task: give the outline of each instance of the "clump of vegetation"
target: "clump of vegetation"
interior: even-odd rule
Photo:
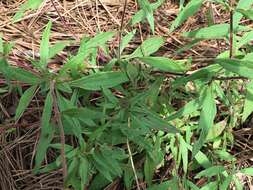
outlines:
[[[177,17],[168,27],[170,35],[186,21],[208,3],[219,5],[230,14],[230,19],[224,23],[215,24],[210,10],[208,16],[208,26],[179,34],[191,41],[176,52],[180,54],[203,41],[223,41],[227,48],[214,58],[203,60],[200,66],[196,66],[191,58],[176,59],[159,56],[159,51],[164,44],[164,38],[156,35],[150,36],[131,52],[125,49],[138,33],[135,29],[127,33],[124,30],[124,11],[121,26],[118,32],[101,32],[93,37],[84,37],[81,41],[78,51],[69,55],[67,61],[56,71],[48,67],[48,63],[58,54],[72,45],[73,41],[60,42],[50,46],[51,21],[46,25],[40,44],[39,59],[30,59],[30,70],[11,65],[8,56],[16,45],[0,40],[0,71],[5,80],[1,93],[18,93],[20,97],[14,116],[9,120],[13,125],[19,122],[29,106],[37,106],[31,101],[36,98],[43,100],[39,138],[36,148],[33,170],[35,175],[62,169],[64,188],[98,190],[112,187],[115,183],[120,184],[119,189],[146,189],[151,190],[164,189],[217,189],[224,190],[233,188],[240,189],[244,188],[239,175],[253,176],[253,168],[249,166],[242,168],[238,167],[237,156],[232,149],[236,141],[236,131],[244,126],[245,122],[250,119],[253,111],[253,73],[253,54],[251,42],[253,35],[252,28],[240,22],[243,18],[253,20],[252,8],[253,0],[242,0],[232,3],[221,0],[192,0],[188,2],[180,1],[180,11]],[[161,0],[151,3],[147,0],[138,0],[140,10],[133,16],[128,24],[132,26],[148,23],[152,34],[155,34],[155,26],[154,11],[165,2]],[[14,21],[18,21],[28,9],[37,9],[43,1],[39,0],[28,0],[14,17]],[[107,43],[113,40],[119,35],[119,42],[117,51],[111,53]],[[53,160],[45,161],[49,152],[53,152]],[[113,59],[102,59],[113,54]],[[243,136],[251,142],[252,136]]]

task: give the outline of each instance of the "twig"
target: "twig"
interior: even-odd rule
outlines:
[[[64,26],[65,30],[71,32],[72,36],[73,34],[73,38],[74,36],[77,40],[78,39],[76,35],[74,35],[76,34],[72,32],[74,30],[69,29],[69,27],[65,20],[60,13],[56,6],[54,2],[54,0],[51,0],[51,2],[54,8],[61,20]]]
[[[63,171],[63,182],[65,185],[65,180],[67,176],[67,166],[65,154],[65,137],[63,125],[62,121],[61,116],[57,102],[57,98],[55,92],[55,84],[54,80],[51,84],[51,91],[53,99],[53,106],[56,120],[60,129],[61,148],[61,156]]]
[[[135,168],[132,155],[131,148],[130,147],[128,137],[127,139],[127,147],[129,154],[131,164],[134,174],[137,187],[137,190],[141,190],[140,185],[138,179],[137,173]],[[130,117],[128,117],[128,127],[130,128],[131,127],[130,122]]]
[[[233,0],[230,0],[230,30],[229,45],[229,57],[232,58],[233,56],[233,10],[232,8],[233,4]]]
[[[127,4],[127,0],[125,0],[124,3],[123,11],[121,19],[120,27],[119,32],[119,42],[117,43],[119,43],[118,47],[119,45],[118,50],[118,60],[122,59],[121,58],[121,47],[122,33],[123,29],[124,21],[126,10]]]

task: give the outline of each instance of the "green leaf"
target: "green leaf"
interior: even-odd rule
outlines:
[[[253,176],[253,168],[252,167],[250,168],[245,168],[240,170],[240,172],[244,174],[249,176]]]
[[[153,10],[149,1],[147,0],[138,0],[138,4],[139,3],[141,7],[144,12],[145,16],[147,19],[151,29],[151,30],[154,35],[154,23]]]
[[[253,20],[253,10],[251,9],[247,10],[241,9],[237,9],[236,11],[240,12],[243,16],[251,20]]]
[[[22,115],[25,110],[28,106],[35,94],[35,92],[37,88],[36,84],[35,86],[33,86],[26,90],[22,96],[21,97],[19,101],[19,103],[17,107],[15,117],[14,116],[15,121],[18,121]]]
[[[225,171],[225,170],[224,166],[213,166],[211,167],[206,169],[198,173],[195,177],[197,179],[203,177],[211,177],[219,174]]]
[[[89,180],[88,176],[89,178],[89,164],[88,159],[84,157],[80,157],[79,173],[79,177],[80,176],[83,189],[86,184],[87,184]]]
[[[4,53],[4,43],[2,38],[2,34],[0,32],[0,59],[1,57]]]
[[[239,1],[236,7],[236,10],[244,9],[248,9],[253,4],[253,0],[239,0]],[[233,16],[233,27],[236,28],[237,28],[238,24],[239,25],[241,18],[242,20],[243,15],[239,12],[235,12]]]
[[[69,43],[67,42],[59,42],[53,45],[53,46],[49,48],[49,52],[48,57],[50,59],[54,57],[64,49]]]
[[[203,100],[202,109],[200,115],[199,126],[201,130],[200,136],[197,142],[194,144],[192,154],[193,159],[195,156],[199,151],[203,145],[205,141],[210,129],[213,125],[214,119],[216,115],[216,106],[214,94],[212,88],[212,86],[208,87],[206,87],[206,88],[203,95]]]
[[[219,136],[220,135],[221,135],[225,128],[227,123],[227,119],[226,119],[222,121],[221,121],[218,123],[217,123],[210,128],[212,129],[210,129],[206,138],[207,141],[212,140]]]
[[[124,52],[123,51],[132,39],[134,36],[136,32],[136,29],[134,29],[134,30],[130,32],[122,38],[122,40],[120,44],[120,53]]]
[[[52,21],[49,21],[44,31],[43,30],[42,40],[40,46],[40,63],[42,67],[42,68],[46,68],[48,63],[49,57],[49,40],[50,32],[52,24]]]
[[[144,163],[144,172],[145,180],[147,183],[149,187],[152,183],[153,176],[156,169],[156,165],[152,159],[147,155]]]
[[[184,173],[187,173],[188,165],[188,151],[187,144],[184,139],[180,134],[179,137],[179,141],[180,145],[179,148],[182,155],[183,169]]]
[[[253,81],[252,81],[246,85],[246,88],[247,92],[245,98],[244,107],[243,105],[242,121],[245,122],[246,120],[253,111]]]
[[[231,184],[233,177],[233,175],[229,175],[229,176],[225,178],[225,179],[221,184],[219,188],[221,190],[227,190],[228,189],[230,184]]]
[[[72,81],[68,84],[73,87],[76,87],[88,90],[101,90],[101,88],[111,88],[117,86],[121,84],[129,81],[129,79],[125,73],[117,71],[118,72],[111,71],[107,71],[109,72],[101,72],[87,76],[84,77],[80,79]]]
[[[131,26],[132,26],[144,20],[145,18],[145,13],[143,9],[139,10],[133,17],[132,15],[131,22],[130,20]],[[163,4],[164,2],[164,0],[158,0],[157,2],[150,4],[152,11],[153,11]]]
[[[217,64],[214,64],[203,68],[196,71],[192,74],[186,77],[181,77],[175,80],[172,84],[174,88],[175,88],[181,85],[185,85],[187,82],[196,80],[200,79],[205,80],[211,79],[212,76],[217,74],[218,70],[219,72],[222,67],[221,66]]]
[[[162,37],[153,37],[144,41],[131,55],[123,56],[125,58],[130,59],[134,58],[147,56],[151,55],[151,54],[156,52],[164,43],[164,41]]]
[[[139,111],[143,110],[142,111],[143,115],[142,114],[138,115],[137,115],[138,113],[133,112],[133,117],[141,122],[143,125],[152,129],[154,129],[168,132],[169,133],[175,133],[179,132],[178,129],[173,126],[167,122],[165,120],[161,119],[159,115],[152,112],[147,111],[149,110],[144,110],[140,109]]]
[[[69,116],[73,118],[79,118],[86,119],[84,118],[91,119],[99,119],[105,116],[104,115],[102,112],[95,111],[91,109],[82,107],[83,108],[76,108],[68,109],[62,112],[62,114]]]
[[[236,59],[216,59],[216,63],[220,64],[223,67],[227,70],[237,74],[244,77],[248,78],[253,79],[253,74],[252,76],[253,70],[253,62],[251,61],[243,61]]]
[[[85,37],[81,42],[81,44],[79,49],[78,54],[81,53],[85,53],[85,56],[89,55],[90,51],[91,50],[98,47],[104,46],[106,42],[110,40],[115,34],[115,32],[103,32],[96,35],[96,36],[88,40]]]
[[[170,180],[163,182],[160,184],[154,185],[146,189],[149,190],[179,190],[179,187],[178,180],[175,176],[172,180]]]
[[[184,62],[180,61],[176,61],[168,58],[162,57],[143,57],[138,59],[142,60],[141,61],[149,65],[162,71],[168,72],[172,72],[181,73],[185,71],[186,71],[186,67]]]
[[[213,181],[215,182],[211,182],[203,186],[200,190],[218,190],[218,181]]]
[[[198,110],[199,106],[199,100],[197,99],[193,99],[195,100],[192,100],[189,102],[183,107],[175,113],[171,115],[167,118],[167,121],[170,121],[175,119],[178,118],[188,115]]]
[[[226,151],[224,150],[215,150],[214,152],[221,160],[230,161],[236,161],[236,158]]]
[[[200,39],[223,39],[229,32],[229,24],[216,24],[211,26],[199,29],[189,32],[182,33],[184,37]]]
[[[253,31],[249,31],[251,32],[247,32],[243,34],[243,36],[239,39],[237,45],[236,43],[236,48],[238,48],[238,49],[242,47],[244,45],[250,42],[253,38]]]
[[[42,4],[43,0],[28,0],[27,2],[21,5],[19,11],[14,15],[13,20],[15,22],[16,22],[20,19],[21,19],[24,14],[24,12],[30,9],[33,10],[37,8]]]
[[[199,9],[202,4],[203,0],[191,0],[180,12],[177,17],[172,24],[170,28],[170,32],[172,32],[178,27],[186,20],[191,16],[195,14]]]
[[[11,79],[11,80],[15,80],[19,81],[33,85],[38,84],[42,82],[41,78],[40,78],[34,74],[30,72],[20,68],[9,67],[9,72]]]
[[[195,159],[202,167],[207,168],[211,167],[212,165],[212,164],[209,160],[208,158],[203,152],[199,151],[194,158],[195,158]]]
[[[53,98],[50,91],[47,95],[42,115],[41,128],[41,132],[39,141],[37,147],[36,155],[35,160],[35,173],[39,169],[42,162],[43,161],[46,154],[47,150],[50,145],[51,140],[53,139],[54,133],[54,126],[50,124],[51,114],[52,116]]]

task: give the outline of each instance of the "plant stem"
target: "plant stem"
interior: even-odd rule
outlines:
[[[65,138],[64,129],[61,117],[61,115],[57,102],[57,98],[55,92],[55,83],[54,80],[51,84],[51,91],[53,99],[53,105],[56,121],[60,129],[60,133],[61,149],[61,156],[63,172],[63,184],[65,184],[65,180],[67,176],[67,166],[65,154]]]
[[[230,0],[230,30],[229,43],[229,47],[230,45],[229,50],[230,50],[229,53],[229,57],[230,59],[233,58],[233,31],[234,33],[233,28],[233,7],[232,9],[233,5],[233,0]]]
[[[124,22],[125,15],[126,11],[127,3],[128,0],[125,0],[124,3],[123,11],[121,19],[120,27],[119,32],[119,40],[118,44],[119,42],[118,47],[119,45],[118,50],[118,60],[122,59],[121,58],[121,46],[122,34]]]
[[[134,174],[137,187],[137,190],[141,190],[140,185],[138,179],[137,173],[135,168],[133,160],[132,153],[129,142],[128,137],[127,139],[127,147],[129,154],[131,164]],[[129,129],[131,127],[130,122],[130,117],[128,117],[128,125]]]

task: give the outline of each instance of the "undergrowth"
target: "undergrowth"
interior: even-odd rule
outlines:
[[[23,69],[9,64],[8,57],[15,45],[10,42],[4,42],[0,39],[0,71],[6,82],[1,88],[1,93],[19,92],[20,97],[15,116],[10,121],[14,123],[18,123],[34,98],[39,97],[44,99],[44,104],[41,119],[40,139],[37,145],[34,166],[34,173],[38,174],[62,168],[65,187],[81,190],[85,188],[92,190],[99,190],[116,180],[120,181],[123,189],[146,189],[150,190],[183,189],[217,189],[224,190],[233,188],[244,189],[242,181],[238,178],[238,174],[253,176],[253,168],[237,168],[237,158],[231,150],[235,142],[233,131],[241,127],[250,116],[253,110],[253,61],[253,50],[250,42],[253,37],[253,29],[239,22],[244,18],[253,20],[252,0],[242,0],[233,3],[222,0],[192,0],[188,2],[180,1],[180,12],[175,20],[169,25],[171,35],[179,27],[206,4],[210,3],[222,5],[224,10],[230,14],[230,20],[226,23],[214,24],[211,15],[207,15],[210,21],[207,27],[180,34],[192,41],[177,52],[179,53],[204,40],[221,40],[225,42],[228,48],[212,60],[207,60],[199,69],[194,69],[191,58],[176,60],[164,57],[155,56],[164,43],[164,38],[157,36],[150,36],[131,53],[124,51],[136,34],[136,29],[126,34],[124,28],[124,15],[122,19],[122,28],[117,32],[105,32],[99,33],[94,37],[84,37],[76,54],[69,54],[68,60],[56,71],[49,68],[48,63],[59,53],[74,42],[70,41],[60,42],[53,45],[49,43],[52,21],[48,22],[41,41],[39,59],[30,59],[31,69]],[[163,2],[162,0],[152,3],[147,0],[139,0],[140,11],[133,16],[128,24],[133,26],[140,23],[149,23],[151,32],[155,34],[155,25],[153,13]],[[25,11],[38,8],[43,0],[28,0],[14,17],[15,23],[21,18]],[[120,34],[119,48],[114,52],[110,52],[107,43],[115,39]],[[44,160],[49,149],[54,151],[56,155],[54,161],[45,165]],[[113,54],[114,58],[103,62],[99,59],[100,51],[105,55]]]

